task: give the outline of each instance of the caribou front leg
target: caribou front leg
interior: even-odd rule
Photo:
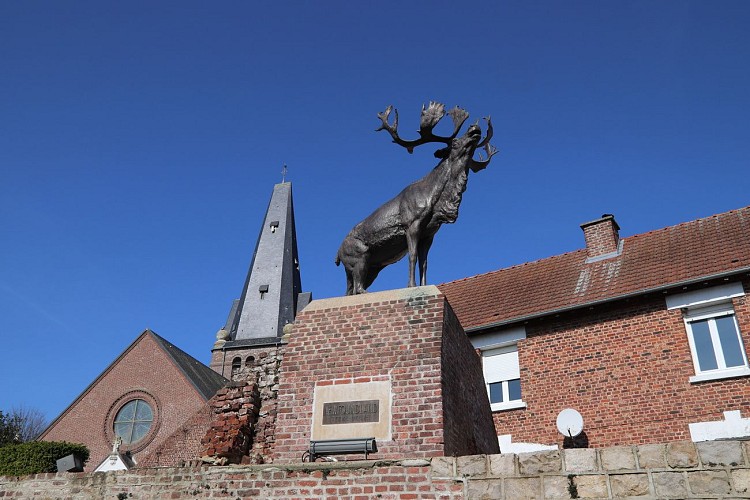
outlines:
[[[434,235],[424,238],[419,242],[418,249],[418,257],[420,273],[420,286],[427,286],[427,262],[428,253],[430,249],[434,239]]]
[[[417,258],[418,240],[418,224],[414,224],[407,230],[406,235],[409,263],[409,276],[408,287],[416,287],[415,270]]]

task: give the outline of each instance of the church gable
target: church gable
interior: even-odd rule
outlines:
[[[40,438],[47,441],[67,441],[84,443],[92,452],[86,470],[92,470],[110,454],[116,431],[124,437],[120,452],[130,452],[137,463],[139,456],[146,456],[205,404],[207,399],[204,393],[210,392],[212,386],[220,386],[223,379],[215,375],[205,376],[202,369],[190,365],[199,362],[147,329],[53,422]]]

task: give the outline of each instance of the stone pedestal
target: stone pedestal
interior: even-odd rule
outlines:
[[[379,451],[372,458],[425,457],[499,453],[498,446],[482,375],[481,362],[445,298],[435,286],[428,286],[313,301],[298,315],[285,352],[281,368],[274,461],[278,463],[298,462],[309,446],[310,440],[376,437]]]

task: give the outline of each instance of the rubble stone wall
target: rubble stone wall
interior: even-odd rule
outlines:
[[[280,366],[283,358],[283,346],[279,346],[272,349],[267,349],[257,353],[254,371],[257,377],[257,386],[260,393],[260,413],[256,424],[252,447],[248,463],[257,464],[265,463],[270,461],[275,440],[275,434],[278,400]]]
[[[259,412],[260,398],[257,386],[254,381],[232,381],[225,387],[219,390],[210,402],[213,415],[212,423],[201,442],[204,447],[204,456],[220,460],[219,464],[234,463],[240,463],[248,453],[251,447],[256,423]]]
[[[220,347],[213,350],[212,355],[211,368],[218,372],[230,378],[235,383],[252,382],[256,383],[260,398],[257,419],[255,424],[251,451],[241,459],[244,464],[262,464],[270,461],[275,440],[275,426],[277,414],[279,383],[279,373],[283,356],[285,345],[280,343],[276,345],[251,346],[241,349],[234,349],[224,352]]]

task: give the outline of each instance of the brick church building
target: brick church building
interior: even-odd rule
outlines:
[[[624,238],[612,214],[581,225],[586,247],[568,253],[439,285],[440,300],[447,300],[445,323],[458,318],[452,329],[468,336],[475,355],[460,358],[467,369],[450,372],[453,381],[440,381],[443,393],[472,394],[470,390],[455,391],[452,386],[472,377],[475,362],[482,394],[471,396],[490,414],[501,453],[553,448],[622,445],[750,437],[750,368],[747,347],[750,343],[750,305],[745,296],[750,286],[750,206],[682,224]],[[204,457],[204,461],[256,463],[273,461],[279,421],[278,402],[284,399],[284,382],[297,368],[285,364],[285,350],[300,325],[298,316],[312,300],[311,294],[302,292],[290,183],[275,186],[240,299],[233,303],[225,325],[218,333],[208,368],[150,330],[143,332],[49,427],[39,439],[84,442],[92,451],[88,470],[107,470],[143,466],[177,465]],[[583,417],[583,433],[565,438],[556,428],[556,418],[563,409],[574,409]],[[420,315],[412,300],[408,314]],[[367,295],[377,303],[382,292]],[[346,305],[353,296],[334,300]],[[444,415],[456,410],[444,406]]]

